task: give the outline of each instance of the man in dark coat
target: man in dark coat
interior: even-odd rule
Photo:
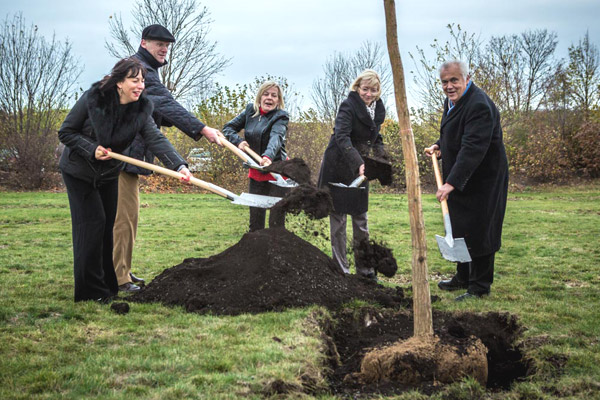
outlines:
[[[139,59],[147,70],[145,82],[145,93],[148,99],[153,103],[154,109],[152,116],[157,126],[175,126],[194,140],[198,140],[204,135],[210,142],[220,144],[219,138],[220,132],[213,128],[206,126],[176,101],[166,87],[161,83],[158,72],[159,68],[167,64],[166,58],[169,47],[175,40],[172,34],[164,27],[160,25],[150,25],[143,30],[141,43],[137,53],[133,57]],[[150,175],[152,171],[128,164],[119,176],[119,194],[118,209],[114,227],[114,237],[113,260],[120,291],[136,291],[141,288],[134,284],[145,281],[131,273],[132,256],[137,230],[139,211],[139,175]],[[124,154],[148,162],[154,162],[154,156],[141,136],[137,135],[133,143]]]
[[[447,198],[454,237],[464,237],[472,259],[471,263],[457,263],[457,274],[452,279],[439,282],[438,286],[443,290],[467,289],[466,293],[456,298],[457,301],[489,294],[491,285],[493,281],[495,253],[500,249],[502,226],[506,207],[508,184],[508,165],[502,135],[499,112],[490,98],[470,80],[466,65],[459,61],[451,61],[441,65],[440,74],[443,90],[447,96],[440,128],[440,138],[437,143],[425,150],[428,155],[441,153],[444,184],[438,190],[436,196],[441,201]]]

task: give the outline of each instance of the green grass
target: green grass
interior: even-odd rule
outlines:
[[[203,316],[154,304],[131,304],[131,312],[123,317],[112,312],[107,305],[72,302],[72,264],[70,218],[66,193],[15,193],[1,192],[0,197],[0,399],[208,399],[265,398],[261,388],[277,379],[298,385],[303,374],[317,377],[317,385],[325,385],[319,372],[324,358],[318,331],[312,317],[314,309],[231,317]],[[505,311],[516,314],[528,329],[524,335],[527,351],[538,367],[538,373],[504,393],[484,393],[469,379],[448,388],[445,394],[454,398],[539,399],[568,398],[600,398],[600,183],[510,194],[501,251],[497,254],[495,280],[490,297],[481,301],[453,302],[454,293],[441,293],[434,284],[439,278],[452,276],[455,266],[440,258],[434,235],[444,233],[440,209],[433,195],[424,195],[423,205],[428,241],[428,262],[432,293],[443,298],[433,306],[441,310]],[[218,253],[236,243],[247,229],[248,210],[210,194],[143,194],[140,226],[134,257],[135,273],[148,279],[189,257],[207,257]],[[410,285],[411,267],[410,230],[406,195],[371,195],[369,222],[372,237],[390,245],[399,263],[398,275],[385,284]],[[330,255],[329,244],[325,239],[308,234],[302,235]],[[296,216],[287,225],[298,234],[307,221]],[[566,359],[562,374],[557,375],[553,360]],[[327,221],[307,222],[314,229],[328,229]],[[397,398],[408,399],[427,398],[414,391]],[[315,397],[326,399],[334,397],[324,394]]]

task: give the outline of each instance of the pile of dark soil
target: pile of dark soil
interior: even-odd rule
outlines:
[[[283,228],[271,228],[245,234],[239,242],[221,253],[207,258],[187,258],[180,264],[164,271],[143,289],[130,297],[131,301],[144,302],[158,302],[168,305],[179,305],[192,312],[232,315],[283,310],[287,308],[320,305],[334,310],[353,299],[360,299],[377,303],[387,307],[406,307],[410,305],[401,290],[386,288],[370,280],[353,275],[345,275],[326,254],[314,246]]]
[[[365,374],[361,369],[365,356],[375,349],[383,349],[400,341],[405,341],[411,338],[413,330],[413,320],[412,313],[406,310],[384,310],[367,307],[359,311],[353,310],[343,310],[335,315],[336,320],[335,329],[328,323],[329,333],[339,356],[339,363],[330,377],[332,389],[335,393],[347,397],[354,398],[371,394],[388,395],[397,394],[416,389],[425,394],[430,394],[445,388],[433,379],[415,384],[404,384],[397,381],[383,379],[375,383],[369,383],[357,378]],[[524,330],[514,315],[496,312],[484,313],[457,313],[433,311],[434,334],[442,341],[464,348],[456,353],[460,355],[467,352],[470,339],[475,338],[481,342],[487,350],[487,388],[495,390],[507,389],[513,382],[534,373],[533,363],[523,355],[522,345],[519,341]],[[406,371],[420,371],[425,374],[433,369],[431,363],[419,365],[419,360],[413,359],[413,365]]]

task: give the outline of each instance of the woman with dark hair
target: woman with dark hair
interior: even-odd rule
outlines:
[[[352,216],[353,239],[355,243],[370,239],[367,221],[368,199],[368,184],[364,182],[362,190],[350,190],[336,187],[328,183],[342,183],[348,185],[356,178],[365,174],[365,163],[363,158],[371,153],[378,155],[384,154],[384,146],[382,137],[379,132],[385,117],[385,108],[380,98],[381,90],[381,79],[375,71],[368,69],[360,74],[351,85],[348,97],[341,103],[335,120],[334,131],[323,157],[318,183],[318,187],[328,187],[333,200],[334,210],[330,215],[330,233],[333,258],[345,273],[349,273],[346,248],[346,230],[347,214]],[[371,268],[357,266],[357,274],[372,279],[376,279],[376,272]]]
[[[225,125],[222,131],[228,140],[243,150],[248,146],[262,157],[260,165],[267,166],[274,161],[287,160],[285,146],[289,117],[287,112],[283,110],[284,102],[280,86],[275,81],[266,81],[260,87],[253,104],[248,104],[244,111]],[[275,179],[269,174],[261,172],[255,169],[249,169],[249,193],[256,194],[283,197],[287,190],[268,182]],[[262,208],[250,207],[250,232],[265,228],[266,210]],[[285,223],[285,211],[271,208],[269,218],[269,227],[283,227]],[[237,134],[244,129],[244,139]]]
[[[118,287],[112,259],[113,239],[113,226],[117,207],[118,177],[124,163],[107,156],[106,151],[122,152],[131,144],[138,133],[142,136],[150,148],[167,167],[182,172],[188,181],[191,176],[185,161],[156,127],[151,117],[153,108],[152,103],[143,96],[146,70],[137,59],[128,58],[118,61],[108,76],[96,83],[81,96],[67,116],[58,133],[59,139],[65,146],[59,165],[67,191],[71,210],[74,264],[75,301],[92,300],[106,302],[117,294]]]

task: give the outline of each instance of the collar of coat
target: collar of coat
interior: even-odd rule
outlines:
[[[147,64],[151,67],[157,70],[157,69],[162,67],[168,63],[165,59],[165,63],[161,63],[154,58],[146,49],[141,46],[139,46],[138,51],[137,53],[140,59],[141,59]]]
[[[468,100],[475,92],[481,90],[472,82],[469,88],[466,92],[456,103],[450,113],[448,113],[450,105],[450,100],[446,97],[444,104],[444,110],[443,117],[446,119],[452,118],[452,116],[457,114],[461,108],[465,105]]]
[[[358,93],[354,91],[350,91],[348,98],[349,101],[355,111],[357,118],[364,124],[370,126],[378,126],[382,124],[385,118],[385,109],[382,100],[380,99],[376,101],[375,115],[374,119],[371,119],[365,103],[360,97]]]
[[[97,140],[99,144],[105,147],[110,145],[111,141],[111,137],[117,125],[126,127],[131,125],[135,120],[140,118],[144,121],[152,114],[153,106],[143,93],[138,100],[124,105],[120,105],[119,96],[116,89],[105,91],[100,90],[100,82],[95,82],[88,92],[88,98],[87,105],[89,118]],[[119,107],[125,107],[120,110]],[[121,117],[119,121],[119,114]]]

